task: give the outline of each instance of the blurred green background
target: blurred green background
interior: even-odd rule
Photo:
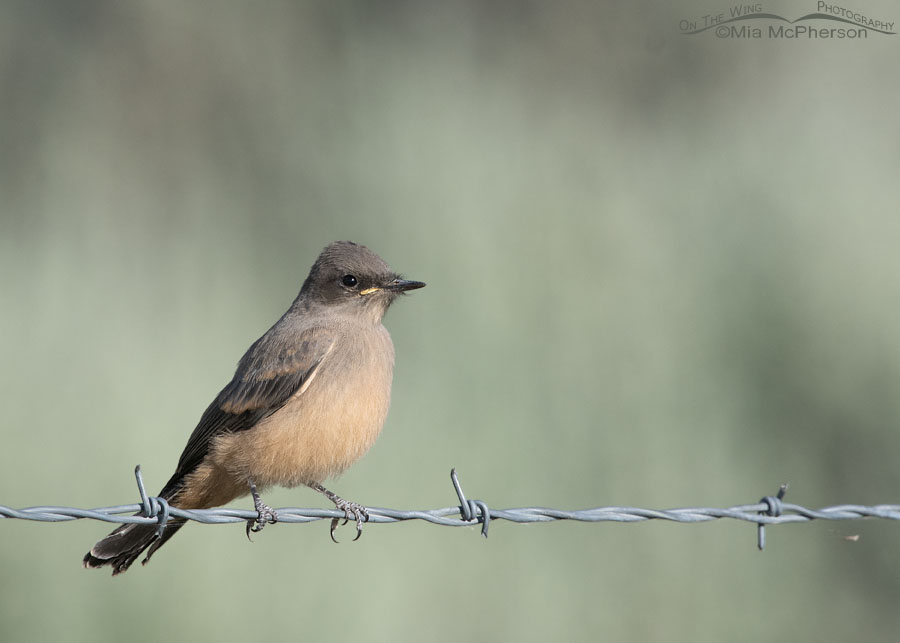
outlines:
[[[0,504],[96,507],[137,501],[131,470],[140,462],[152,492],[165,483],[194,424],[247,347],[289,306],[319,249],[336,238],[366,243],[406,276],[429,282],[387,315],[397,352],[393,407],[381,439],[364,459],[330,487],[345,497],[374,506],[419,510],[457,504],[447,474],[456,465],[466,492],[496,508],[537,505],[565,508],[630,505],[658,508],[751,503],[789,481],[788,500],[809,506],[900,501],[900,266],[899,37],[870,33],[868,40],[743,40],[679,34],[679,20],[724,11],[731,5],[700,0],[688,3],[142,2],[5,2],[0,8],[0,387],[3,403]],[[475,527],[452,529],[420,523],[369,525],[359,543],[331,544],[326,523],[272,526],[248,544],[242,526],[191,525],[151,562],[117,578],[80,568],[81,557],[110,527],[90,520],[52,525],[10,520],[0,523],[0,621],[3,641],[292,640],[454,641],[461,640],[795,641],[892,640],[900,623],[900,525],[878,521],[792,525],[771,529],[762,554],[752,524],[493,524],[487,542]],[[272,506],[329,506],[309,489],[276,490],[265,497]],[[900,19],[895,3],[868,1],[854,8],[884,21]],[[793,18],[816,10],[781,1],[763,8]]]

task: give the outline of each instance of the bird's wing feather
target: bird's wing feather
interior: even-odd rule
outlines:
[[[280,408],[311,379],[334,345],[335,335],[320,327],[308,329],[289,344],[282,342],[278,333],[263,335],[247,352],[241,360],[234,376],[205,411],[188,441],[179,461],[176,476],[180,477],[192,471],[207,455],[211,439],[222,433],[231,433],[249,429],[262,419]]]

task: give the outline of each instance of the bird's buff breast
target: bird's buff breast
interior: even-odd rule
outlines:
[[[322,481],[340,473],[365,454],[380,433],[389,408],[394,354],[390,336],[382,326],[362,332],[350,333],[336,343],[309,380],[277,411],[247,431],[219,436],[211,446],[213,461],[235,478],[245,480],[251,477],[259,488],[273,485],[290,486]]]

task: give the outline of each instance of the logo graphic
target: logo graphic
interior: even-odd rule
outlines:
[[[867,39],[870,33],[885,35],[896,35],[893,21],[874,18],[863,13],[821,1],[817,2],[816,12],[792,20],[776,14],[764,12],[762,4],[736,5],[721,13],[704,15],[694,20],[683,19],[678,23],[682,35],[696,35],[712,30],[719,39],[803,39],[818,40],[841,39]]]

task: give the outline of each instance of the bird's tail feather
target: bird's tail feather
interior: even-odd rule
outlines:
[[[173,536],[177,530],[185,524],[185,519],[173,518],[167,523],[161,536],[157,535],[158,524],[123,524],[97,543],[84,557],[83,562],[85,568],[98,568],[108,565],[113,567],[113,576],[126,571],[141,554],[149,548],[142,564],[146,564],[154,552]]]
[[[141,564],[146,564],[155,551],[168,541],[187,521],[182,518],[170,518],[159,536],[157,523],[124,524],[118,527],[107,536],[98,542],[93,547],[83,558],[84,568],[98,568],[108,565],[113,567],[113,576],[126,571],[146,549],[148,553]],[[158,495],[171,503],[176,502],[183,480],[183,475],[176,472]]]

